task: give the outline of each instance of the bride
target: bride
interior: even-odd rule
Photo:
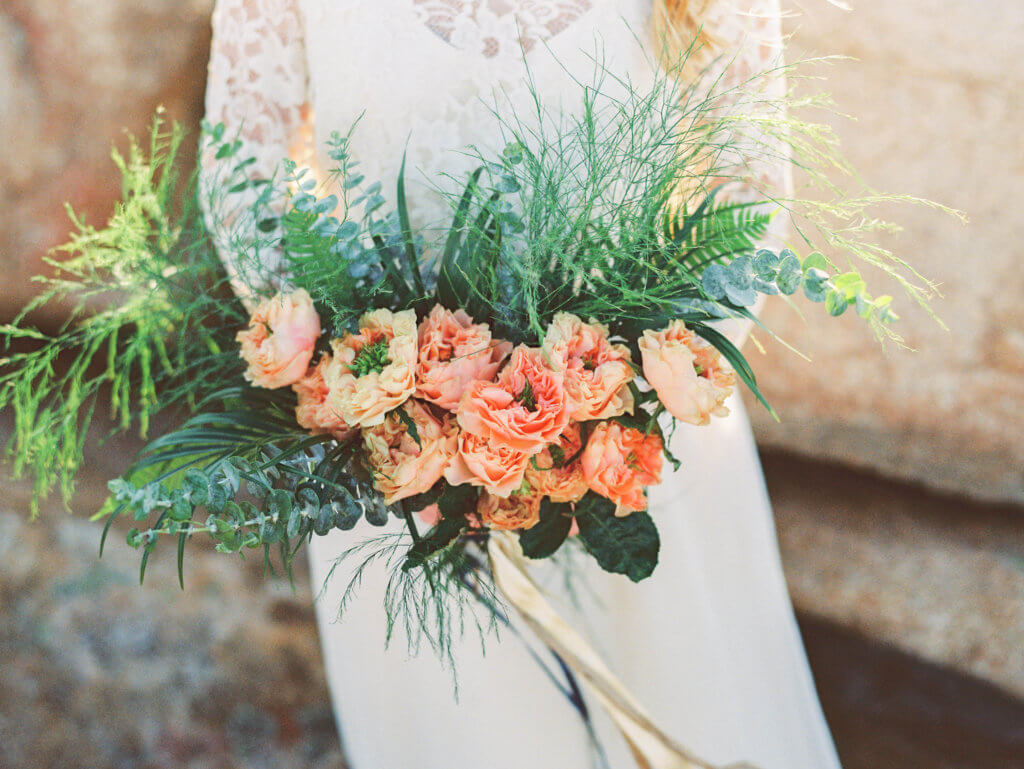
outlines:
[[[393,190],[403,150],[408,154],[410,208],[419,226],[440,219],[448,204],[426,180],[463,175],[474,162],[459,151],[471,145],[484,148],[496,131],[491,111],[498,97],[513,108],[529,97],[528,76],[547,105],[573,109],[581,80],[593,72],[596,48],[606,69],[639,84],[654,79],[655,40],[704,38],[725,83],[738,84],[778,62],[781,45],[779,0],[218,0],[207,95],[208,120],[239,132],[258,174],[269,177],[284,156],[323,168],[322,150],[330,130],[346,130],[362,115],[353,143],[366,176]],[[695,754],[719,766],[744,760],[764,769],[835,769],[839,764],[820,708],[786,591],[767,495],[744,406],[734,395],[730,416],[700,429],[681,424],[671,445],[683,468],[651,491],[651,511],[660,529],[665,556],[651,579],[636,585],[596,570],[584,572],[589,594],[600,597],[579,619],[591,641],[664,731]],[[476,639],[468,636],[457,650],[459,697],[453,698],[450,676],[430,652],[411,657],[402,642],[384,648],[383,573],[368,576],[342,621],[336,621],[338,593],[329,583],[317,605],[325,661],[345,750],[354,769],[581,769],[600,764],[578,713],[546,677],[523,644],[507,633],[488,644],[485,658]],[[324,582],[334,558],[353,543],[354,532],[335,531],[310,543],[314,589]],[[610,768],[634,765],[625,744],[599,716],[595,725]],[[785,164],[757,169],[766,179],[785,186]]]

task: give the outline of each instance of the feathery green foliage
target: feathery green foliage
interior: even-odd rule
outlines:
[[[123,196],[108,224],[98,230],[71,214],[75,229],[69,243],[57,250],[67,257],[50,260],[55,276],[38,278],[44,288],[11,325],[0,328],[0,343],[7,354],[0,362],[0,409],[12,409],[16,426],[6,452],[16,476],[28,472],[34,479],[33,515],[42,499],[56,484],[67,502],[73,493],[75,475],[82,462],[85,434],[97,410],[107,406],[122,430],[135,425],[144,435],[155,414],[172,406],[185,405],[241,369],[232,339],[234,329],[246,321],[242,306],[225,290],[223,269],[211,250],[194,193],[194,180],[180,180],[175,162],[185,134],[178,126],[168,127],[158,114],[145,152],[133,139],[126,156],[113,153],[123,180]],[[25,322],[32,312],[52,302],[71,305],[71,318],[60,332],[52,336],[35,330]]]

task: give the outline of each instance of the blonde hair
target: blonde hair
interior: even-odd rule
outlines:
[[[706,12],[714,0],[654,0],[652,21],[655,41],[662,50],[666,63],[679,59],[686,51],[707,53],[714,43],[714,38],[703,26]]]

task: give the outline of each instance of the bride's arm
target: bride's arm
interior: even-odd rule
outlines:
[[[740,110],[756,109],[755,101],[778,102],[785,94],[787,86],[784,74],[782,19],[779,0],[706,0],[703,14],[683,14],[676,18],[682,40],[690,40],[701,31],[706,41],[706,54],[714,58],[705,76],[708,83],[715,83],[714,90],[724,94],[722,102],[742,102]],[[775,136],[763,135],[749,139],[750,151],[739,174],[750,179],[749,184],[731,185],[729,197],[735,200],[762,200],[766,193],[781,199],[791,197],[792,176],[786,143]],[[777,250],[782,247],[789,233],[789,218],[783,210],[772,219],[768,232],[760,245]],[[747,321],[727,321],[725,332],[739,346],[747,339],[753,323]],[[765,297],[761,296],[752,311],[760,312]],[[701,6],[701,0],[690,0],[689,7]]]
[[[226,138],[238,138],[242,143],[241,149],[227,164],[216,160],[213,150],[204,151],[200,158],[203,200],[218,249],[238,294],[244,297],[251,284],[233,251],[252,233],[251,242],[255,242],[254,222],[246,220],[245,214],[258,195],[257,189],[231,195],[225,202],[217,195],[227,174],[239,159],[254,158],[245,172],[250,179],[271,179],[286,156],[304,164],[310,157],[312,124],[308,98],[309,88],[302,20],[295,0],[217,0],[212,19],[213,34],[206,95],[206,119],[211,124],[224,123]],[[278,255],[264,251],[257,256],[266,266],[273,267]]]

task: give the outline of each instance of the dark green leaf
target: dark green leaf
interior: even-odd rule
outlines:
[[[690,328],[716,348],[730,364],[743,382],[774,418],[779,419],[774,410],[767,401],[757,385],[756,378],[752,369],[738,348],[726,337],[720,332],[706,325],[699,323],[691,323]]]
[[[455,486],[447,485],[437,501],[441,515],[446,518],[463,518],[476,510],[476,504],[479,494],[476,488],[467,484]]]
[[[812,269],[805,272],[804,278],[804,291],[805,295],[810,301],[818,303],[824,302],[829,290],[827,285],[828,279],[828,275],[823,271],[813,267]]]
[[[442,518],[430,531],[411,547],[402,566],[404,572],[423,565],[431,556],[447,547],[455,541],[468,524],[467,520],[463,517],[456,518]]]
[[[406,158],[403,154],[397,185],[397,207],[406,261],[406,266],[413,279],[413,284],[419,296],[424,296],[426,291],[421,274],[410,222],[405,189],[405,170]]]
[[[568,536],[572,522],[572,510],[570,505],[555,503],[545,496],[541,504],[539,522],[531,528],[522,530],[519,535],[519,541],[525,555],[530,558],[537,559],[547,558],[556,552]]]
[[[635,512],[623,517],[615,517],[615,504],[591,492],[576,507],[576,517],[580,531],[580,539],[588,551],[605,571],[627,575],[633,582],[638,582],[650,576],[657,565],[660,545],[659,533],[647,512]]]
[[[403,501],[407,509],[415,513],[417,513],[438,502],[439,498],[446,487],[446,483],[442,480],[436,483],[432,488],[421,494],[408,497]]]
[[[422,448],[422,444],[415,421],[403,406],[399,406],[394,412],[399,418],[402,423],[406,428],[408,434],[416,443],[418,447]]]
[[[184,591],[183,563],[185,548],[188,536],[185,532],[178,535],[177,558],[177,569],[180,588]]]
[[[471,286],[466,275],[457,263],[457,258],[464,235],[469,208],[477,188],[477,183],[484,168],[478,168],[471,176],[457,207],[442,254],[439,266],[438,285],[437,290],[441,304],[453,310],[465,306],[471,293]]]

